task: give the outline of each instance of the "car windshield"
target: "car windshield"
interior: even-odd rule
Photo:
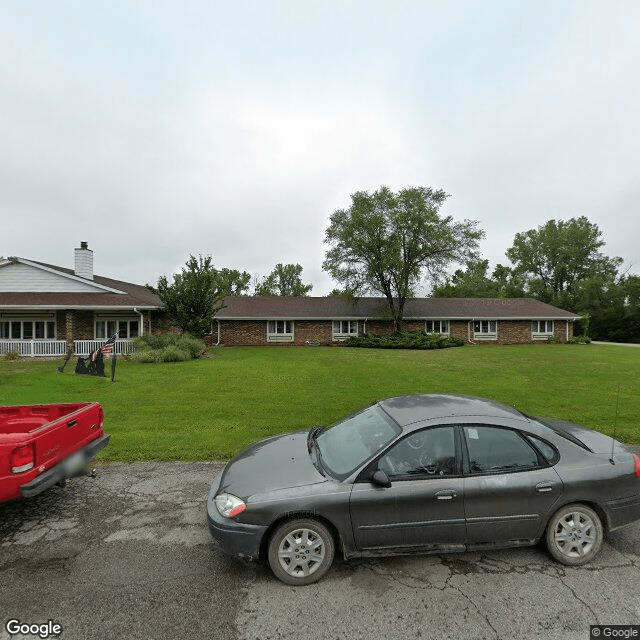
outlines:
[[[401,430],[378,406],[374,405],[332,426],[318,436],[317,441],[323,465],[330,474],[338,479],[344,479],[367,460],[378,452],[400,434]]]

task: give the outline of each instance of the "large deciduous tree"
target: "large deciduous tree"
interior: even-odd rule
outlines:
[[[262,296],[306,296],[312,289],[314,285],[308,284],[303,284],[301,276],[303,267],[298,264],[286,264],[278,263],[272,272],[256,285],[255,291],[255,295]]]
[[[323,268],[346,289],[356,294],[377,293],[385,297],[397,332],[402,329],[404,309],[407,299],[413,296],[416,287],[425,274],[439,277],[452,262],[464,263],[478,258],[478,242],[484,235],[477,222],[466,220],[457,223],[451,216],[441,217],[438,212],[448,196],[444,191],[423,187],[409,187],[395,193],[385,186],[372,193],[360,191],[351,196],[351,207],[333,212],[324,239],[330,247],[326,253]]]
[[[563,221],[550,220],[540,227],[516,234],[512,247],[507,250],[506,255],[514,266],[513,272],[525,278],[527,290],[530,295],[549,303],[575,310],[580,304],[580,288],[588,282],[597,282],[601,288],[614,281],[618,270],[622,262],[621,258],[609,258],[599,251],[604,245],[599,227],[583,216]]]
[[[210,332],[215,314],[222,306],[222,298],[231,295],[241,295],[249,288],[250,274],[232,269],[217,270],[213,267],[211,255],[204,257],[200,254],[198,258],[191,255],[179,274],[173,274],[173,282],[169,283],[165,275],[159,278],[156,290],[169,315],[181,329],[200,337]]]

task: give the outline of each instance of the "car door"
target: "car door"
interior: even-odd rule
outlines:
[[[513,543],[529,541],[540,536],[549,513],[563,491],[563,484],[555,470],[519,431],[502,427],[487,425],[466,425],[462,429],[465,454],[464,505],[468,544],[491,543]]]
[[[400,551],[414,547],[439,547],[443,545],[463,548],[465,533],[463,498],[463,479],[461,475],[460,446],[454,426],[445,426],[426,429],[415,432],[392,446],[378,461],[377,466],[389,476],[392,485],[387,488],[374,485],[370,481],[356,482],[353,487],[350,500],[350,512],[354,537],[357,548],[365,552],[377,549],[396,549]]]

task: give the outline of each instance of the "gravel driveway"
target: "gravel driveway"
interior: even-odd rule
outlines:
[[[96,478],[80,478],[29,501],[0,504],[0,640],[11,637],[5,627],[10,618],[26,624],[58,623],[62,628],[61,638],[187,639],[354,638],[500,638],[589,639],[589,624],[640,624],[640,525],[636,524],[609,535],[595,563],[575,570],[553,563],[542,548],[464,554],[341,562],[318,584],[296,589],[277,582],[264,566],[244,564],[220,554],[208,534],[204,504],[209,485],[221,463],[140,463],[99,466]]]

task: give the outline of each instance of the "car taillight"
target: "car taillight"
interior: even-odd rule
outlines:
[[[14,473],[20,473],[32,469],[34,465],[35,455],[33,445],[26,445],[13,450],[11,454],[10,461],[11,471]]]
[[[635,476],[640,478],[640,458],[637,454],[633,454],[634,463],[635,471]]]

